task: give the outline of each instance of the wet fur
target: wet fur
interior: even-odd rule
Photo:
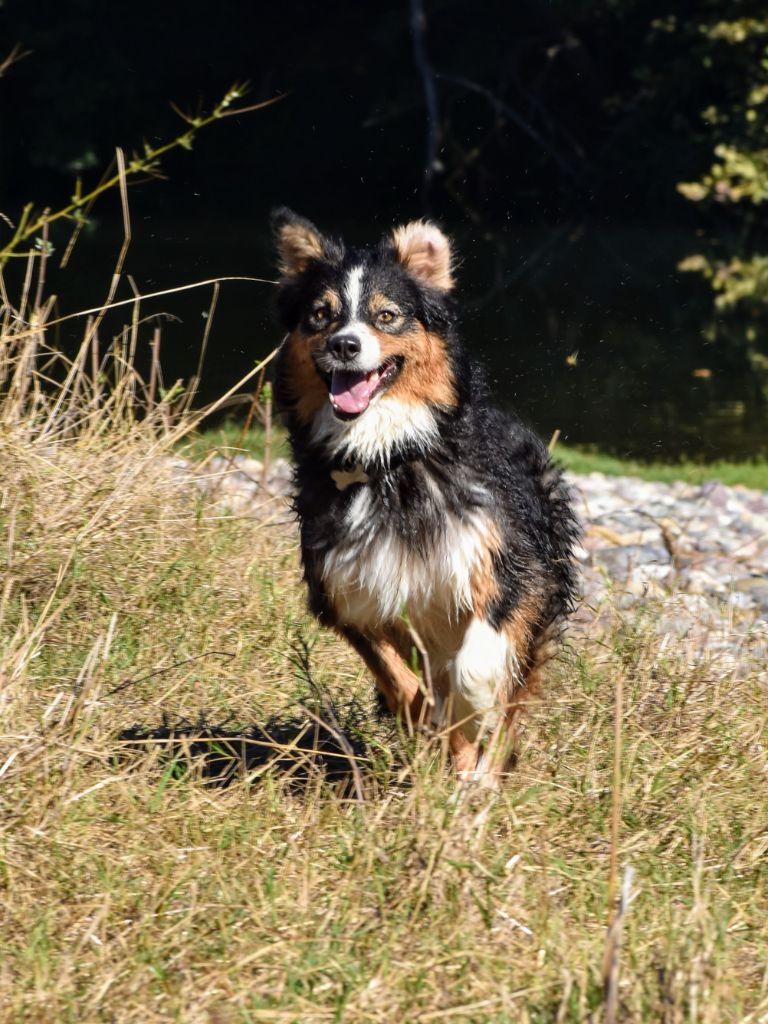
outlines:
[[[483,373],[468,357],[458,337],[449,241],[434,225],[418,222],[399,229],[373,249],[353,250],[320,234],[312,224],[283,209],[273,220],[282,273],[278,305],[287,334],[277,361],[275,391],[288,428],[296,464],[296,504],[310,608],[320,621],[344,635],[367,663],[389,707],[414,722],[429,717],[450,731],[450,744],[459,774],[494,784],[509,759],[517,716],[545,661],[552,655],[576,591],[572,549],[579,533],[566,486],[541,441],[517,420],[491,406]],[[344,286],[353,272],[360,287],[353,327],[379,348],[382,358],[397,357],[401,371],[353,422],[340,422],[328,401],[328,338],[350,326]],[[425,696],[423,683],[409,668],[412,639],[403,612],[428,651],[435,693]],[[312,325],[311,310],[324,301],[333,318],[323,330]],[[376,311],[389,305],[399,311],[393,329],[379,323]]]

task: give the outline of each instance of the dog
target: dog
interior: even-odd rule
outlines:
[[[458,335],[451,242],[434,223],[419,220],[398,228],[371,248],[350,248],[284,207],[271,217],[279,264],[278,309],[286,334],[276,358],[274,396],[286,424],[295,461],[295,507],[299,521],[301,554],[311,610],[321,623],[340,632],[365,661],[388,708],[410,724],[436,727],[445,733],[458,777],[497,788],[514,755],[516,724],[527,697],[536,689],[542,667],[553,655],[576,594],[574,548],[580,535],[568,488],[543,443],[518,420],[492,407],[483,372],[468,356]]]

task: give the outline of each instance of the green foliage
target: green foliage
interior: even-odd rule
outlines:
[[[710,281],[712,287],[717,294],[715,300],[716,306],[721,309],[732,308],[742,301],[749,300],[753,302],[768,303],[768,256],[756,255],[745,259],[734,257],[726,261],[713,260],[702,254],[696,254],[681,261],[678,268],[684,271],[697,271]]]
[[[700,27],[701,33],[712,45],[705,59],[714,74],[719,74],[723,47],[737,47],[743,80],[739,92],[720,105],[711,105],[702,114],[704,120],[722,139],[714,149],[717,160],[698,181],[680,183],[677,188],[684,197],[695,202],[709,201],[737,206],[746,238],[753,221],[752,209],[768,200],[768,140],[766,114],[768,98],[768,19],[744,17],[736,20],[722,20]],[[716,305],[723,310],[741,303],[768,304],[768,257],[758,253],[744,256],[714,257],[700,253],[684,259],[679,266],[680,270],[700,273],[710,282],[716,293]]]
[[[679,190],[685,197],[694,201],[699,201],[710,196],[719,201],[736,203],[746,200],[758,206],[768,198],[768,149],[748,151],[732,146],[722,144],[715,147],[715,154],[721,161],[713,165],[710,172],[697,182],[679,184]]]

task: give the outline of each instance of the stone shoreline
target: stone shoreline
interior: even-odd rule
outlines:
[[[576,617],[577,626],[588,630],[605,623],[608,616],[634,609],[653,608],[653,631],[682,641],[691,660],[726,654],[728,662],[743,651],[763,658],[768,642],[768,493],[711,481],[701,485],[653,482],[593,473],[584,476],[568,475],[585,533],[578,555],[583,571],[582,604]],[[286,459],[277,459],[266,470],[259,461],[239,454],[231,458],[217,456],[207,462],[203,487],[234,513],[257,518],[279,515],[291,488],[291,468]],[[179,460],[178,467],[192,468]]]
[[[689,662],[718,661],[726,671],[742,660],[764,668],[768,649],[768,493],[712,481],[697,486],[678,481],[671,484],[594,473],[569,477],[585,531],[582,551],[584,604],[575,619],[588,629],[625,610],[650,611],[646,627]]]

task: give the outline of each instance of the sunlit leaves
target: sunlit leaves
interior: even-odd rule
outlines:
[[[768,121],[764,105],[768,97],[768,19],[743,18],[732,21],[721,21],[700,27],[700,31],[714,44],[713,66],[718,48],[723,44],[739,46],[744,52],[745,83],[741,96],[728,107],[710,107],[702,113],[705,122],[727,139],[718,143],[714,150],[717,161],[698,181],[678,183],[678,191],[686,198],[695,202],[710,200],[720,203],[759,206],[768,199]],[[679,270],[702,273],[716,293],[717,308],[726,309],[743,302],[768,303],[768,257],[758,254],[743,258],[738,255],[716,261],[700,253],[687,258],[679,264]]]

